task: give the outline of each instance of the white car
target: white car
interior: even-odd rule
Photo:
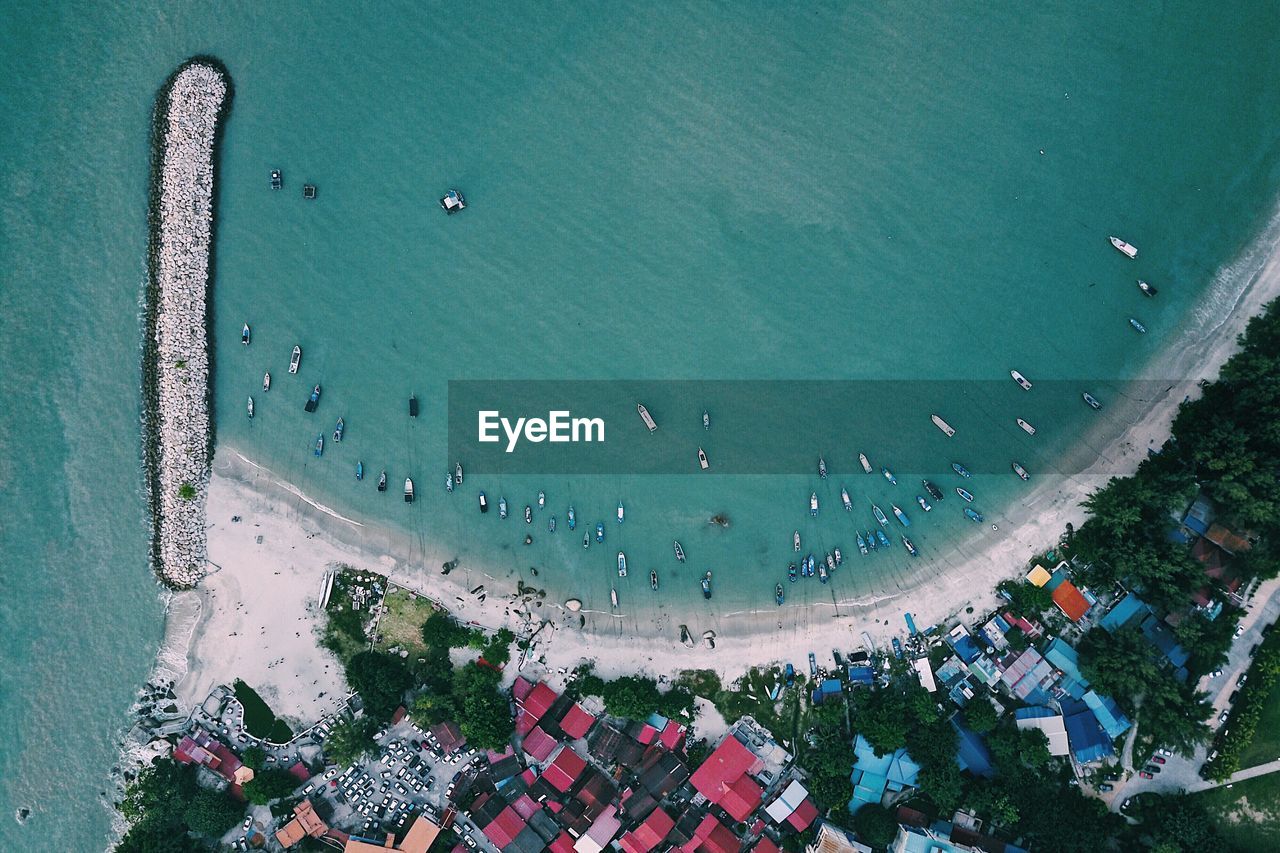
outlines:
[[[1238,625],[1234,633],[1234,638],[1238,638],[1242,636],[1246,629],[1243,625]]]
[[[387,735],[387,730],[379,730],[373,737],[374,740],[380,740]]]

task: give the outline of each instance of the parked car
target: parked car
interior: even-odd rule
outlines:
[[[1238,687],[1242,685],[1247,681],[1247,673],[1242,673],[1238,678],[1236,683]]]
[[[1237,638],[1241,637],[1245,631],[1245,627],[1242,625],[1238,625],[1233,636]]]
[[[1256,644],[1250,648],[1249,655],[1251,657],[1255,655],[1260,645]]]
[[[1153,762],[1159,765],[1164,765],[1167,763],[1167,759],[1163,757],[1159,756],[1154,756],[1152,759]]]
[[[1208,678],[1213,679],[1221,676],[1223,671],[1221,668],[1219,668],[1209,673]]]
[[[1224,723],[1228,721],[1229,715],[1229,710],[1223,710],[1220,715],[1218,719],[1220,723]]]
[[[1168,757],[1172,757],[1173,753],[1170,749],[1162,748],[1157,751],[1157,754]]]
[[[249,814],[245,819],[242,826],[243,830],[247,831],[251,827],[253,820],[253,816]]]
[[[1237,700],[1239,696],[1240,690],[1234,690],[1229,696],[1228,703],[1234,705]]]
[[[1114,786],[1109,783],[1104,783],[1100,785],[1098,790],[1103,793],[1108,793],[1114,790]]]
[[[1139,773],[1139,776],[1144,779],[1150,780],[1154,778],[1153,774],[1144,770]]]
[[[387,732],[385,729],[377,732],[373,737],[374,741],[380,740],[386,736]]]

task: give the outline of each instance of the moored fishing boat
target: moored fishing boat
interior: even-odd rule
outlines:
[[[959,463],[952,461],[951,466],[954,471],[961,476],[967,479],[971,477],[970,472],[963,466]]]
[[[418,402],[416,396],[411,394],[408,403],[408,411],[410,417],[418,417]]]
[[[1010,375],[1019,386],[1023,388],[1023,390],[1030,391],[1033,385],[1017,370],[1011,370]]]
[[[1109,236],[1110,243],[1119,251],[1132,259],[1136,257],[1138,251],[1135,247],[1118,237],[1114,236]]]
[[[637,403],[637,411],[645,425],[650,433],[656,432],[658,427],[656,423],[645,406],[642,404]]]
[[[276,168],[270,171],[270,181],[271,189],[278,190],[282,188],[283,184],[282,172]]]
[[[319,458],[322,455],[324,447],[324,438],[321,434],[317,439],[314,449],[314,455]]]
[[[801,549],[801,538],[800,534],[798,530],[793,532],[793,541],[794,551],[799,552]]]
[[[709,430],[710,426],[710,421],[709,412],[705,409],[702,414],[702,422],[705,430]]]
[[[508,516],[508,505],[504,496],[501,496],[499,502],[499,515],[500,519],[506,519]]]
[[[531,524],[532,520],[532,508],[529,504],[524,509],[524,519],[527,524]]]
[[[797,579],[797,571],[795,563],[790,563],[787,570],[788,576],[788,581],[794,583]]]
[[[315,412],[321,392],[321,385],[315,385],[307,403],[303,406],[306,412]]]
[[[916,501],[923,511],[928,512],[933,508],[923,495],[916,495]]]
[[[712,572],[708,570],[702,580],[701,583],[704,599],[710,599],[712,596],[711,586]]]
[[[356,481],[362,481],[363,479],[364,473],[362,461],[358,461],[356,465],[355,473]]]
[[[842,486],[841,493],[842,503],[847,512],[852,510],[852,505],[851,500],[846,488]]]
[[[874,471],[865,453],[859,453],[858,458],[861,466],[866,474],[870,474]]]
[[[1029,473],[1017,462],[1015,461],[1011,463],[1013,471],[1024,481],[1029,481]]]
[[[615,610],[618,606],[618,596],[616,588],[611,588],[610,597],[611,605]]]
[[[779,606],[783,605],[785,599],[783,587],[781,583],[775,584],[775,603]]]
[[[683,549],[678,540],[673,540],[673,546],[675,558],[681,563],[685,562],[685,554]]]
[[[819,510],[819,504],[816,492],[812,492],[811,495],[809,504],[810,510],[811,517],[817,517]]]
[[[698,447],[697,456],[700,467],[703,470],[708,470],[709,466],[709,462],[706,453],[702,447]]]
[[[829,551],[825,556],[824,562],[826,566],[829,571],[834,571],[836,564],[834,559],[834,555]]]
[[[246,322],[242,329],[242,345],[248,346],[250,342],[250,327]]]
[[[1025,432],[1029,435],[1035,435],[1036,429],[1028,422],[1021,418],[1016,418],[1017,425]]]
[[[914,557],[918,556],[918,552],[911,540],[904,536],[902,536],[902,543],[910,555]]]
[[[1095,410],[1099,410],[1102,408],[1102,404],[1088,392],[1082,392],[1082,398],[1089,406]]]
[[[875,530],[875,534],[879,542],[883,547],[887,548],[891,545],[890,541],[882,528]]]
[[[1137,284],[1140,291],[1145,295],[1149,297],[1153,297],[1157,295],[1158,291],[1157,289],[1146,282],[1138,279]]]
[[[556,530],[557,524],[556,516],[552,515],[548,521],[548,532],[553,534]]]
[[[856,543],[860,553],[863,555],[868,555],[868,549],[867,544],[861,532],[856,532]]]
[[[835,547],[832,552],[834,560],[836,566],[842,565],[843,561],[843,557],[840,547]]]
[[[619,501],[616,514],[617,522],[620,524],[624,522],[625,512],[623,503],[620,499]]]
[[[957,494],[967,502],[971,502],[974,500],[974,496],[967,490],[961,487],[957,487],[956,490]]]
[[[544,490],[539,490],[537,498],[537,501],[539,509],[545,508],[546,499]]]
[[[805,559],[804,568],[806,576],[810,577],[814,577],[816,573],[815,571],[816,561],[812,553],[809,553]]]
[[[377,491],[381,492],[385,492],[387,487],[387,472],[383,469],[380,474],[377,486]]]
[[[336,423],[333,438],[335,442],[341,442],[342,440],[345,426],[343,417],[339,417]]]
[[[659,585],[656,569],[651,569],[650,576],[650,582],[651,590],[657,592]]]
[[[626,558],[624,552],[619,551],[617,557],[618,577],[627,577],[627,569]]]
[[[984,516],[969,507],[964,507],[964,514],[971,520],[976,523],[980,523],[984,521]]]
[[[818,462],[818,470],[820,478],[826,479],[828,475],[826,463],[824,458],[820,456]]]
[[[817,569],[820,583],[827,584],[829,579],[829,572],[825,563],[819,563]]]
[[[574,507],[570,505],[567,511],[567,523],[570,530],[572,531],[576,529],[576,515]]]
[[[455,189],[449,189],[446,193],[439,201],[441,207],[449,216],[466,208],[465,200],[462,194]]]
[[[872,504],[873,513],[878,523],[883,526],[888,526],[888,521],[887,517],[877,505]]]
[[[445,486],[446,492],[451,493],[454,489],[454,481],[453,477],[451,473],[447,471],[445,479]]]
[[[590,535],[588,532],[584,532],[583,541],[583,548],[588,549],[590,545]]]
[[[1128,321],[1132,328],[1133,328],[1140,333],[1146,333],[1147,329],[1143,324],[1136,319],[1131,317]]]
[[[299,368],[302,352],[300,346],[294,345],[292,352],[289,367],[289,374],[296,374]]]
[[[886,480],[887,480],[892,484],[896,485],[897,481],[895,476],[890,469],[886,467],[882,467],[881,471]]]
[[[269,391],[271,383],[271,377],[270,372],[265,372],[264,375],[262,388],[263,392]]]
[[[414,499],[414,486],[411,478],[406,478],[404,486],[404,499],[406,503],[412,503]]]
[[[478,495],[478,502],[481,513],[487,513],[489,508],[488,506],[487,497],[484,491],[480,491]]]
[[[602,522],[598,522],[596,526],[596,541],[599,543],[603,543],[605,539],[605,528]]]
[[[874,551],[878,549],[878,543],[874,534],[871,530],[867,530],[864,535],[870,551]]]
[[[254,416],[254,401],[251,395],[247,399],[247,415],[251,420]]]
[[[955,435],[955,429],[948,424],[942,417],[935,413],[931,415],[931,420],[935,426],[948,437],[951,437]]]
[[[463,467],[459,461],[455,465],[454,476],[455,484],[459,486],[463,484],[464,478],[464,474]]]
[[[895,504],[891,504],[892,511],[900,523],[905,527],[910,525],[910,520],[902,510]]]
[[[940,488],[926,479],[922,479],[922,484],[930,496],[939,501],[943,500],[944,496]]]

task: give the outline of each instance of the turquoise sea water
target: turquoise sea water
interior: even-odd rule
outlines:
[[[544,585],[601,602],[613,580],[614,546],[627,549],[638,597],[648,565],[664,567],[663,607],[695,606],[697,573],[717,569],[716,608],[768,607],[797,527],[816,551],[840,544],[852,565],[828,588],[796,584],[791,600],[873,595],[913,580],[902,548],[859,562],[837,493],[844,480],[858,503],[890,501],[893,487],[855,471],[857,451],[935,456],[942,471],[952,451],[923,417],[939,409],[974,443],[1034,458],[1043,477],[1090,417],[1074,394],[1023,394],[1006,377],[1011,366],[1035,380],[1086,380],[1104,398],[1176,336],[1189,313],[1222,309],[1204,301],[1210,279],[1267,224],[1280,178],[1279,50],[1273,6],[1259,1],[1209,16],[1191,2],[1116,9],[1108,4],[806,6],[788,10],[769,4],[558,5],[162,4],[16,4],[0,27],[0,427],[1,689],[0,848],[95,849],[107,840],[109,813],[96,805],[131,695],[147,671],[161,634],[161,600],[148,569],[138,447],[138,302],[144,268],[147,120],[156,86],[186,56],[208,51],[226,62],[237,88],[223,149],[215,305],[219,437],[345,514],[394,524],[451,545],[463,559],[517,571],[542,564]],[[470,477],[460,493],[443,493],[448,379],[954,379],[958,380],[925,405],[920,429],[875,441],[881,415],[870,405],[831,425],[794,412],[832,468],[832,477]],[[665,406],[661,441],[704,443],[713,461],[732,451],[732,421],[701,435],[698,400]],[[948,559],[966,526],[954,495],[912,530],[927,559]],[[550,501],[523,549],[524,523],[475,512],[476,488],[523,508],[542,487]],[[969,485],[994,519],[1022,484],[1003,472]],[[585,553],[563,524],[570,501],[583,524],[605,519],[610,541]],[[316,461],[310,447],[343,414],[348,438]],[[471,209],[446,219],[435,200],[450,185],[466,192]],[[418,481],[421,501],[407,510],[394,492],[407,471]],[[1140,246],[1134,263],[1106,246],[1112,232]],[[1018,413],[1042,428],[1032,449],[1010,420]],[[1159,300],[1144,302],[1132,284],[1139,275],[1162,287]],[[669,556],[672,536],[684,541],[691,563],[677,570]],[[301,412],[312,383],[325,385],[319,414]],[[305,349],[300,376],[285,373],[293,343]],[[26,828],[8,819],[18,804],[38,809]],[[809,522],[806,496],[818,488],[824,514]],[[268,190],[270,168],[285,170],[286,191]],[[410,391],[423,403],[417,422],[403,414]],[[704,524],[717,511],[735,520],[728,532]],[[390,470],[392,493],[373,492],[380,468]],[[244,320],[255,327],[252,347],[236,345]],[[1138,315],[1151,331],[1138,338],[1124,320]],[[976,397],[967,380],[1003,380]],[[315,203],[299,197],[304,180],[320,186]],[[617,499],[627,500],[627,523],[612,521]],[[257,418],[243,417],[247,395],[257,398]],[[373,475],[354,483],[357,458]],[[544,532],[553,507],[561,530]]]

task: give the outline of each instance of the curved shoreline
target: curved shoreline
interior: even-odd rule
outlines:
[[[223,124],[232,100],[232,83],[224,66],[214,58],[197,56],[182,64],[159,89],[152,118],[152,145],[148,253],[143,356],[143,456],[152,522],[150,553],[154,571],[169,588],[192,588],[204,574],[207,551],[205,510],[214,436],[211,413],[213,351],[208,328],[210,309],[209,288],[212,278],[217,156]]]

